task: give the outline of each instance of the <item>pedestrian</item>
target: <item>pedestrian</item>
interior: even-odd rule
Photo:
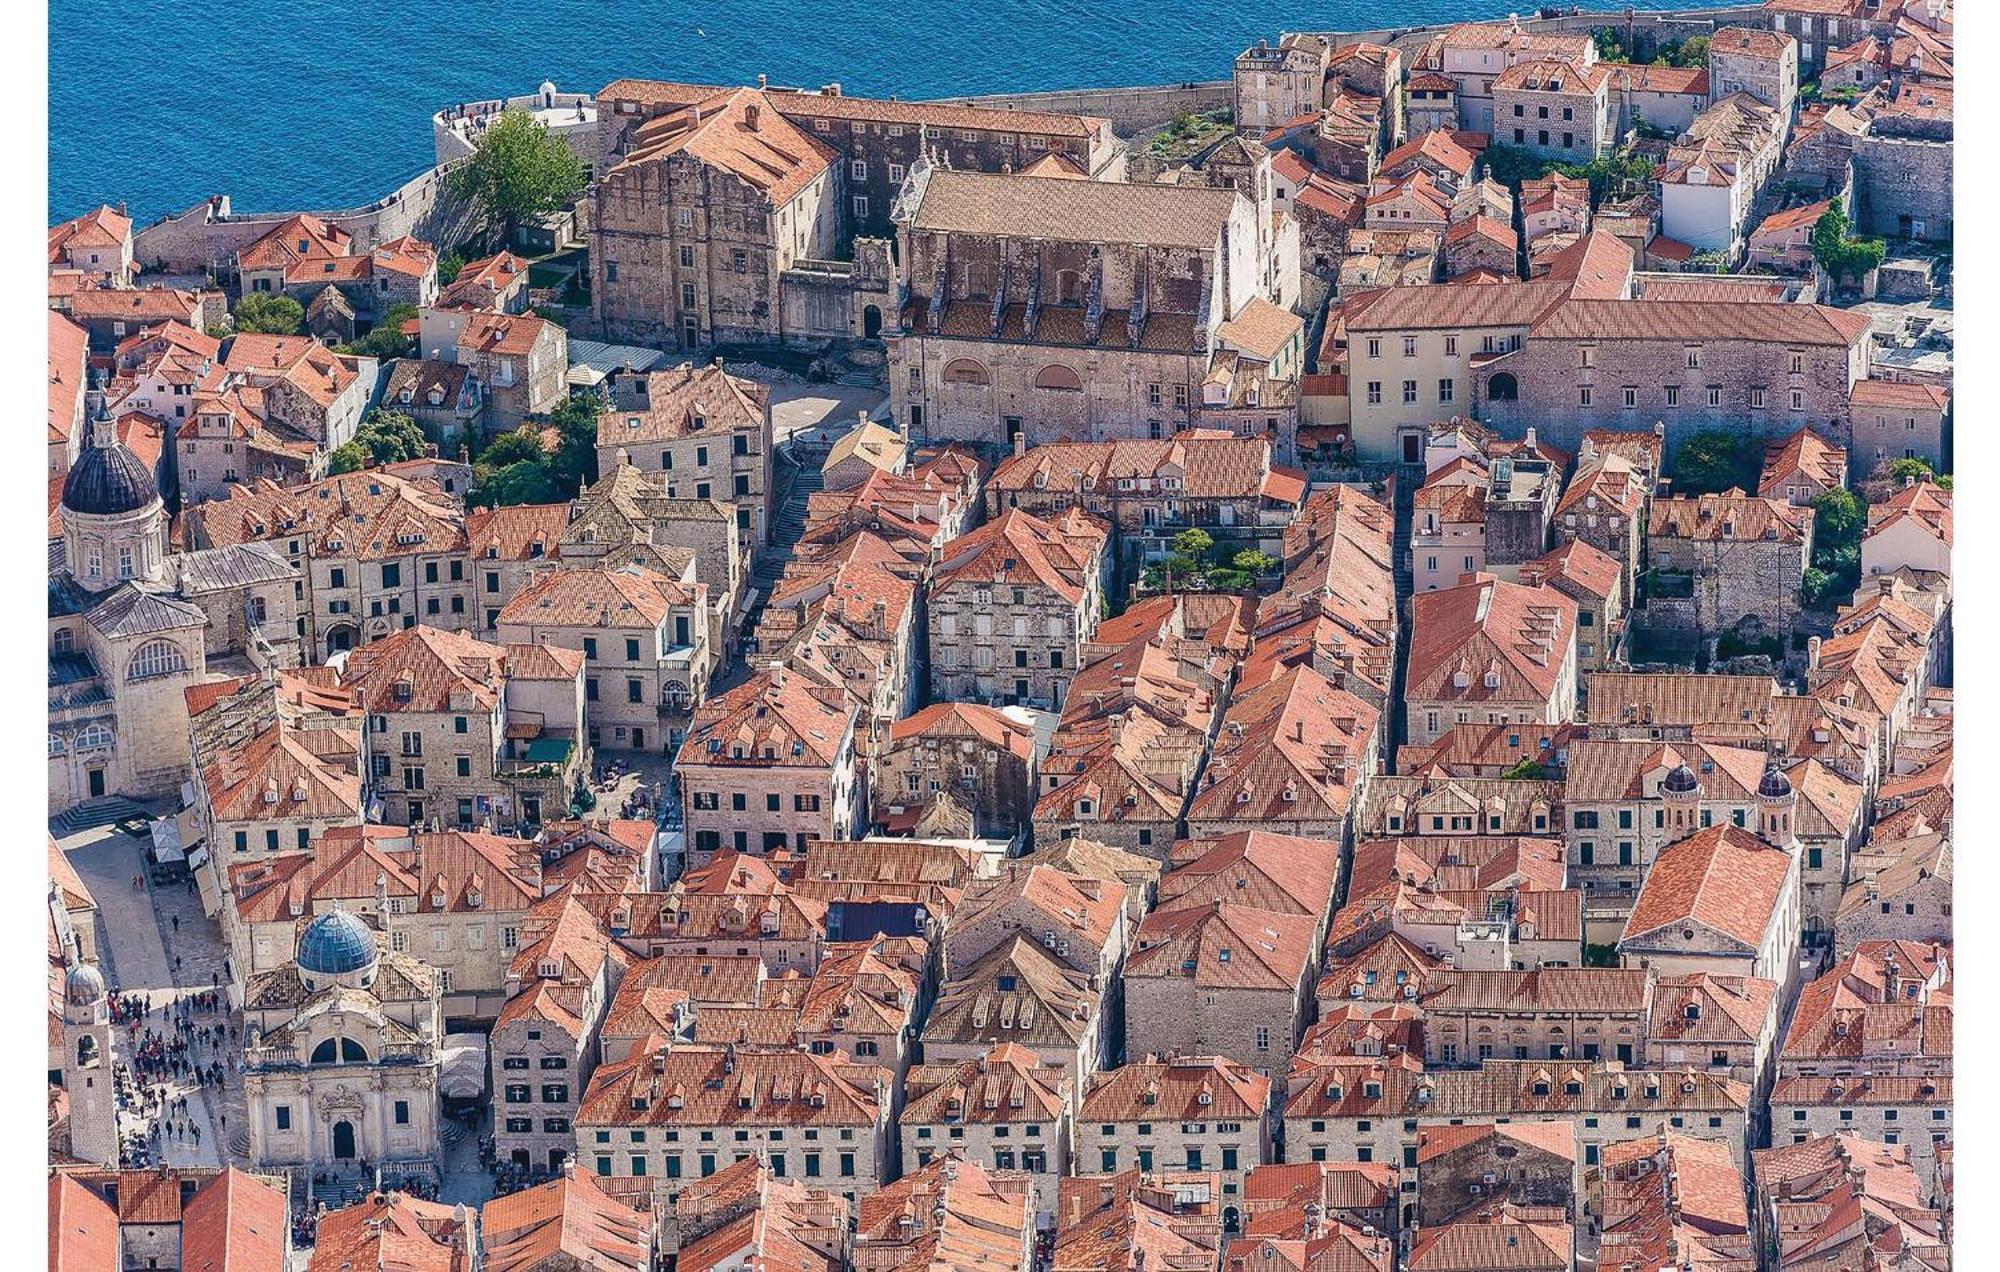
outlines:
[[[179,924],[179,919],[177,914],[171,918],[172,930],[176,933],[178,932]]]

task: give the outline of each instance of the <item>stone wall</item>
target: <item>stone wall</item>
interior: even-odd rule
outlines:
[[[1233,84],[1229,79],[1164,85],[983,95],[938,99],[940,104],[1072,114],[1109,119],[1116,134],[1127,136],[1170,121],[1180,112],[1199,113],[1233,108]]]
[[[1855,144],[1856,200],[1863,234],[1950,241],[1953,227],[1953,142],[1949,140],[1881,135],[1872,132]]]
[[[445,251],[487,231],[485,220],[475,207],[449,190],[448,176],[454,165],[443,165],[415,175],[382,198],[360,207],[312,213],[354,237],[353,251],[364,252],[385,241],[410,234]],[[180,213],[167,215],[134,233],[134,260],[149,270],[177,273],[212,273],[224,279],[233,276],[235,254],[297,213],[293,211],[235,214],[228,194],[210,198]]]

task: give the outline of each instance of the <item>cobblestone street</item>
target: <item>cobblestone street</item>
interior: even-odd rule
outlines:
[[[148,1028],[172,1037],[174,1009],[193,994],[221,987],[226,954],[217,925],[201,914],[198,899],[179,885],[154,886],[144,870],[141,842],[111,827],[100,827],[57,841],[100,904],[98,947],[112,995],[140,995],[151,1012],[133,1027],[113,1026],[113,1059],[131,1074],[139,1043]],[[188,1109],[173,1120],[198,1128],[200,1138],[162,1134],[155,1144],[155,1160],[174,1165],[219,1165],[242,1157],[231,1145],[247,1142],[238,1063],[241,1050],[225,1040],[220,1046],[190,1045],[187,1055],[202,1065],[219,1060],[225,1065],[223,1087],[203,1086],[188,1076],[164,1076],[157,1084],[164,1101],[185,1097]],[[151,1131],[155,1120],[128,1101],[119,1113],[121,1140]],[[194,1026],[241,1025],[232,1012],[194,1013]]]

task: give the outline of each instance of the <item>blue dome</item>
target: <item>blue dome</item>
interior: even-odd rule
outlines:
[[[88,438],[78,459],[68,472],[60,503],[68,511],[92,515],[121,515],[139,511],[160,499],[154,476],[145,463],[107,427],[102,431],[109,436]]]
[[[372,931],[357,916],[345,911],[334,911],[314,918],[306,927],[299,940],[296,961],[301,970],[322,975],[337,976],[361,970],[377,961],[377,949]]]

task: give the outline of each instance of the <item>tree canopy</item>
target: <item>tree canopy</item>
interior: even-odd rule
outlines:
[[[584,191],[587,183],[583,162],[562,140],[524,111],[507,110],[477,138],[473,155],[452,176],[453,191],[474,201],[493,222],[509,227],[549,215],[574,202]]]
[[[1821,493],[1811,502],[1815,513],[1811,564],[1802,581],[1802,594],[1809,607],[1822,608],[1852,594],[1859,581],[1860,571],[1859,545],[1867,522],[1867,505],[1857,494],[1843,487]]]
[[[1861,277],[1882,264],[1886,250],[1883,240],[1856,238],[1851,231],[1851,223],[1841,198],[1835,197],[1815,224],[1811,239],[1814,259],[1826,273],[1836,279]]]
[[[297,300],[281,294],[253,293],[243,297],[233,310],[237,331],[242,332],[284,335],[298,334],[304,319],[304,308]]]
[[[420,425],[407,414],[378,408],[363,421],[353,439],[334,450],[329,457],[329,471],[334,474],[356,471],[364,468],[419,458],[425,454],[426,439]]]
[[[515,431],[495,438],[478,456],[474,470],[476,488],[472,503],[497,506],[556,501],[574,496],[580,487],[597,481],[596,422],[605,402],[599,393],[572,394],[553,410]],[[557,433],[557,443],[552,451],[545,446],[542,433],[553,426]]]
[[[1747,472],[1753,450],[1743,435],[1730,429],[1714,428],[1700,431],[1685,439],[1674,456],[1672,467],[1673,489],[1680,494],[1720,493],[1731,488],[1754,489],[1754,475]]]
[[[401,357],[410,353],[411,341],[402,331],[403,324],[418,316],[416,307],[406,303],[392,306],[379,317],[368,333],[339,348],[343,352],[385,359]]]

